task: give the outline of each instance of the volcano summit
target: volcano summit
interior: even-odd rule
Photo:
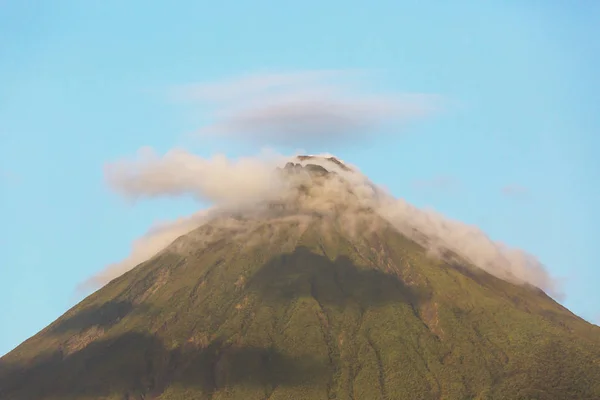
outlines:
[[[360,400],[383,399],[600,399],[600,329],[571,313],[551,298],[558,293],[554,281],[535,258],[491,241],[477,229],[416,208],[385,193],[354,168],[334,157],[300,156],[269,172],[269,188],[247,202],[225,204],[207,212],[202,221],[145,261],[107,283],[49,326],[0,359],[0,400],[57,399],[231,399],[255,400],[319,399]],[[148,183],[143,170],[127,178],[127,184]]]

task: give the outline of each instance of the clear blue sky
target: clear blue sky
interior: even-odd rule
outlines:
[[[600,63],[600,1],[466,1],[436,2],[307,0],[300,2],[262,1],[211,2],[83,1],[40,1],[0,0],[0,303],[0,355],[9,350],[51,322],[79,300],[73,288],[106,265],[126,257],[132,240],[142,235],[154,221],[189,214],[198,207],[190,201],[147,201],[132,208],[106,189],[102,169],[104,163],[133,153],[146,144],[164,152],[180,142],[186,133],[199,128],[200,117],[167,100],[163,91],[171,85],[215,80],[262,70],[367,69],[382,71],[378,85],[396,91],[437,93],[461,106],[413,125],[403,136],[377,138],[367,146],[332,149],[333,153],[361,168],[374,181],[385,185],[395,194],[419,206],[430,206],[450,217],[481,226],[493,238],[524,249],[539,257],[556,276],[565,277],[566,306],[590,321],[600,317],[600,276],[598,245],[600,234]],[[194,144],[190,149],[204,156],[220,151],[232,156],[257,153],[255,148],[213,140]],[[419,188],[414,182],[449,177],[460,183],[452,190]],[[521,193],[505,194],[501,189],[509,185],[525,188]]]

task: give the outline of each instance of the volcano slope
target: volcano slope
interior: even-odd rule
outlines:
[[[600,399],[600,329],[575,316],[538,288],[501,279],[477,267],[456,254],[433,257],[425,247],[399,230],[371,209],[337,204],[335,212],[325,213],[287,204],[271,204],[266,211],[216,217],[197,229],[181,237],[157,255],[107,284],[0,360],[0,400],[57,399],[261,399],[386,399]],[[308,171],[315,182],[327,178],[328,171],[319,166],[289,167]],[[310,192],[311,187],[299,186],[297,190]]]

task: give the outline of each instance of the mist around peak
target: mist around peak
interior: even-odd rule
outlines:
[[[203,203],[211,203],[211,208],[151,230],[133,244],[131,254],[124,260],[111,265],[89,280],[96,286],[105,283],[162,250],[170,243],[200,226],[226,220],[231,215],[253,216],[235,222],[238,230],[240,224],[269,223],[279,218],[326,218],[342,225],[349,235],[353,235],[359,226],[371,226],[370,222],[381,217],[397,230],[426,248],[434,258],[453,253],[463,260],[505,280],[537,286],[554,296],[560,296],[557,283],[535,257],[492,240],[478,228],[449,219],[432,210],[422,210],[389,193],[369,180],[358,168],[330,154],[297,154],[288,156],[265,150],[257,156],[232,159],[221,153],[206,159],[182,149],[173,149],[162,156],[145,147],[132,159],[117,160],[106,165],[105,175],[108,185],[121,196],[133,200],[180,196],[192,197]],[[196,137],[218,136],[222,139],[245,140],[261,146],[312,146],[316,143],[333,148],[350,143],[358,143],[383,132],[381,126],[396,126],[384,132],[402,133],[405,124],[440,112],[441,96],[421,93],[379,93],[366,91],[357,84],[366,74],[361,71],[318,70],[314,71],[277,72],[249,75],[222,81],[179,86],[171,91],[173,99],[195,103],[211,122],[197,132]]]
[[[189,196],[212,203],[211,209],[150,229],[144,236],[133,243],[131,253],[126,259],[111,265],[88,280],[87,286],[99,286],[106,283],[161,251],[176,239],[207,223],[214,223],[215,219],[233,215],[254,215],[253,224],[258,216],[267,222],[275,218],[304,218],[311,216],[329,218],[344,226],[349,235],[356,233],[356,227],[369,221],[374,214],[380,216],[398,231],[426,248],[433,257],[441,257],[450,252],[464,260],[504,280],[538,287],[555,297],[561,296],[557,282],[534,256],[494,241],[477,227],[452,220],[432,210],[423,210],[395,197],[369,180],[357,167],[340,160],[331,154],[284,156],[271,153],[237,159],[228,159],[225,155],[203,158],[182,150],[169,152],[161,157],[150,150],[133,160],[121,160],[106,166],[107,183],[118,193],[127,198],[144,199],[160,197]]]

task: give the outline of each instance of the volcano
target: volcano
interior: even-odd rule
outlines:
[[[475,237],[444,234],[448,224],[427,225],[428,216],[394,212],[387,195],[364,179],[351,167],[334,157],[299,156],[274,173],[284,189],[259,204],[216,211],[197,228],[182,236],[148,260],[106,284],[0,360],[0,400],[58,399],[265,400],[308,399],[370,400],[465,399],[600,399],[600,328],[581,319],[552,299],[552,281],[529,257],[500,249],[485,252]]]

